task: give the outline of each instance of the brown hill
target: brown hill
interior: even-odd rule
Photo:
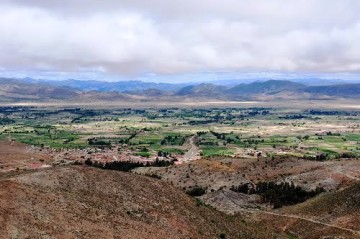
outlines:
[[[4,176],[5,174],[15,172],[18,170],[23,170],[34,169],[42,165],[48,164],[53,161],[51,157],[45,153],[41,153],[36,151],[33,147],[12,141],[0,141],[0,178]]]
[[[360,183],[356,183],[356,184],[343,190],[338,191],[330,193],[320,195],[320,196],[306,202],[293,207],[290,207],[285,210],[288,213],[300,215],[316,219],[322,222],[327,223],[341,227],[347,228],[358,231],[360,227]]]
[[[227,238],[272,238],[273,235],[264,228],[241,220],[237,217],[225,215],[211,208],[197,204],[195,200],[177,189],[159,180],[147,177],[115,171],[109,171],[79,166],[73,166],[65,168],[56,168],[20,175],[6,179],[0,180],[0,238],[142,238],[217,238],[225,236]]]
[[[286,207],[277,211],[257,213],[254,215],[259,221],[260,217],[264,223],[269,224],[281,231],[283,231],[294,235],[294,238],[315,239],[332,238],[360,238],[360,203],[359,199],[360,195],[360,185],[358,182],[357,184],[339,191],[328,193],[324,193],[319,196],[294,206]]]
[[[39,84],[25,83],[21,81],[13,79],[0,79],[0,99],[5,100],[13,101],[30,100],[53,99],[61,99],[72,98],[77,96],[77,92],[67,87],[58,87],[45,84]]]

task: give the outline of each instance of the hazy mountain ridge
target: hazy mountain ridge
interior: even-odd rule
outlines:
[[[24,81],[20,80],[12,79],[0,79],[0,96],[14,100],[19,99],[35,99],[33,100],[42,99],[57,99],[72,98],[77,96],[79,94],[75,90],[68,87],[63,86],[59,87],[55,87],[47,84],[39,83],[40,84],[34,83],[28,83]]]
[[[290,81],[295,83],[302,84],[309,86],[320,86],[327,85],[348,84],[353,82],[351,81],[344,80],[338,79],[332,79],[310,78],[299,78],[291,79],[293,78],[282,79],[278,79],[269,77],[267,78],[243,79],[218,80],[210,82],[206,82],[206,83],[210,83],[218,85],[225,85],[223,86],[233,87],[240,84],[248,84],[256,82],[265,82],[270,80],[283,81]],[[359,81],[356,81],[352,83],[359,83]]]
[[[204,83],[189,85],[169,84],[162,83],[134,82],[112,82],[74,81],[76,83],[70,85],[82,84],[76,87],[64,86],[65,82],[71,81],[54,82],[26,79],[21,80],[17,79],[0,79],[0,101],[5,102],[61,100],[66,101],[130,101],[156,99],[178,100],[191,98],[233,100],[275,100],[298,99],[317,99],[340,98],[360,98],[360,83],[331,85],[323,86],[310,86],[286,80],[278,80],[258,81],[247,84],[243,83],[233,86],[227,86],[208,83]],[[121,91],[117,90],[122,84],[124,86]],[[89,90],[96,85],[97,90]],[[99,89],[100,84],[105,84],[103,88]],[[111,88],[112,84],[118,87]],[[160,88],[166,87],[166,89],[158,89]]]
[[[327,95],[335,96],[339,96],[352,98],[354,97],[356,98],[360,96],[360,83],[356,84],[344,84],[338,85],[320,86],[316,86],[308,87],[304,89],[305,92],[319,94],[319,93]]]
[[[120,81],[116,82],[98,81],[93,80],[89,81],[75,80],[70,80],[58,81],[44,81],[48,84],[56,86],[66,86],[71,87],[78,90],[87,91],[100,91],[104,92],[113,91],[121,92],[138,91],[146,90],[150,89],[154,89],[166,91],[174,91],[179,89],[188,84],[181,84],[161,83],[138,81]],[[39,83],[41,82],[37,81]]]
[[[253,94],[267,93],[278,92],[286,90],[293,90],[291,91],[302,89],[306,87],[305,85],[289,81],[281,80],[267,80],[269,81],[261,82],[255,82],[248,84],[240,84],[229,89],[227,92],[231,94],[244,94],[248,95]]]
[[[185,96],[189,95],[194,96],[219,96],[225,93],[226,93],[227,87],[221,85],[217,85],[208,83],[201,83],[203,84],[195,85],[185,86],[175,93],[176,95]]]
[[[345,84],[322,86],[307,86],[307,85],[284,80],[270,80],[262,82],[255,82],[248,84],[243,83],[232,87],[227,87],[219,85],[209,84],[205,84],[186,86],[175,93],[176,95],[187,96],[203,96],[233,99],[261,99],[266,100],[266,96],[269,99],[287,99],[291,98],[306,99],[322,99],[332,97],[355,98],[360,98],[360,84]]]

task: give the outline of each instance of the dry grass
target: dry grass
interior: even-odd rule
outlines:
[[[158,180],[115,171],[107,171],[85,167],[71,167],[69,168],[57,168],[50,170],[23,175],[0,181],[0,238],[140,238],[153,239],[164,238],[216,238],[223,232],[227,238],[269,238],[273,236],[265,227],[249,223],[244,223],[237,217],[228,216],[205,206],[197,206],[195,200],[184,193]]]

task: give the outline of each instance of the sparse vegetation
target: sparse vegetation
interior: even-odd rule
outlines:
[[[186,191],[187,194],[191,196],[196,197],[204,195],[206,193],[206,189],[202,187],[199,186],[195,186],[191,188]]]

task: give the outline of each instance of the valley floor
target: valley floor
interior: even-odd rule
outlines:
[[[298,107],[299,103],[284,108],[267,103],[262,106],[250,107],[254,102],[243,102],[243,106],[194,108],[166,107],[142,108],[138,105],[127,108],[112,106],[105,109],[94,106],[90,108],[51,106],[46,107],[10,106],[0,108],[0,238],[231,238],[304,238],[308,239],[325,238],[360,238],[360,117],[357,103],[329,102],[311,102],[311,107]]]

